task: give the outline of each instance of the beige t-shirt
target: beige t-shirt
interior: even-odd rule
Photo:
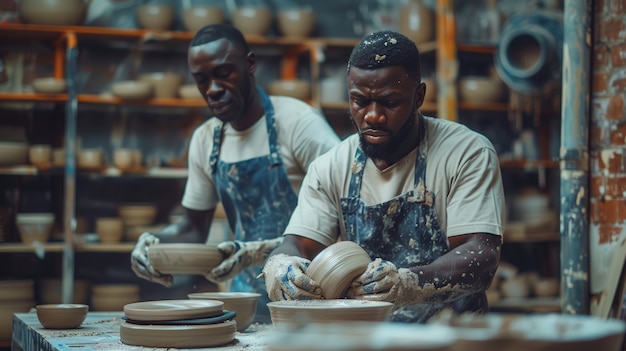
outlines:
[[[275,111],[275,120],[281,157],[292,187],[297,194],[306,171],[313,160],[320,155],[339,143],[340,139],[321,114],[306,103],[289,97],[269,96]],[[217,118],[211,118],[197,128],[194,132],[190,142],[188,167],[189,173],[182,201],[184,207],[194,210],[207,210],[215,207],[219,201],[218,195],[212,177],[209,159],[213,145],[213,133],[215,126],[221,123]],[[259,121],[245,131],[237,131],[228,124],[225,125],[220,154],[220,160],[227,162],[237,162],[270,154],[265,115]]]
[[[427,152],[426,189],[434,193],[436,210],[442,230],[447,237],[479,232],[502,235],[505,200],[498,159],[494,147],[487,138],[471,130],[462,124],[425,116],[427,127],[426,141],[420,145]],[[359,141],[358,135],[352,135],[331,151],[320,157],[312,164],[303,182],[296,209],[284,234],[294,234],[312,239],[325,245],[333,244],[338,238],[346,239],[346,232],[343,223],[340,200],[348,194],[353,160]],[[395,164],[381,171],[368,159],[365,166],[360,195],[368,206],[388,201],[394,197],[410,191],[414,186],[414,174],[417,149]]]

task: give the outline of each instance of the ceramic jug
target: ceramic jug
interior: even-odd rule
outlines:
[[[435,29],[434,26],[434,12],[428,7],[424,5],[423,0],[407,0],[404,5],[400,7],[399,22],[399,32],[405,35],[415,42],[417,45],[434,40]]]
[[[499,76],[512,90],[525,94],[538,94],[560,84],[562,60],[563,30],[563,15],[559,11],[545,10],[518,14],[509,18],[503,28],[495,53],[495,67]]]

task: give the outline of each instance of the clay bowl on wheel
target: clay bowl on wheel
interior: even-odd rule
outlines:
[[[321,285],[323,296],[328,299],[335,299],[342,298],[352,282],[355,279],[364,272],[371,261],[369,256],[357,243],[350,241],[341,241],[329,246],[319,253],[311,262],[306,271],[306,275]]]
[[[376,321],[381,322],[388,319],[394,304],[389,302],[345,299],[328,299],[326,300],[287,300],[271,302],[267,304],[274,327],[278,330],[285,330],[302,324],[313,323],[324,323],[344,321],[368,321],[372,322]]]
[[[148,250],[148,257],[154,268],[159,272],[165,274],[183,274],[202,275],[208,272],[222,261],[222,254],[217,248],[217,244],[172,243],[161,243],[159,244],[150,246]]]
[[[201,292],[188,294],[189,299],[206,299],[222,301],[224,304],[224,310],[235,311],[236,315],[234,319],[237,323],[237,331],[241,332],[247,329],[251,324],[256,314],[257,302],[261,295],[257,293],[245,292]]]
[[[89,307],[88,305],[84,304],[44,304],[36,306],[36,313],[40,322],[45,328],[52,329],[70,329],[77,328],[82,324],[86,317]]]

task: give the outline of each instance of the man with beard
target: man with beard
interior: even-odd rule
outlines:
[[[350,116],[358,132],[313,162],[303,182],[296,209],[285,231],[283,243],[271,253],[262,271],[270,300],[322,299],[320,284],[304,274],[309,263],[320,251],[339,240],[350,240],[358,243],[373,259],[364,273],[354,280],[347,292],[349,298],[394,302],[391,321],[424,323],[440,310],[449,309],[456,313],[469,312],[483,313],[488,309],[485,293],[491,282],[499,262],[504,211],[504,196],[498,158],[493,145],[483,136],[458,123],[424,116],[419,112],[427,88],[421,79],[419,50],[410,39],[396,32],[384,31],[368,35],[354,49],[349,59],[347,80]]]
[[[218,246],[224,258],[221,264],[205,274],[206,279],[219,283],[233,278],[231,291],[262,293],[257,308],[256,321],[269,322],[268,300],[262,280],[257,279],[267,255],[282,241],[282,234],[296,205],[298,192],[307,168],[316,157],[338,144],[340,140],[323,116],[303,101],[283,96],[268,96],[255,83],[256,58],[240,32],[231,25],[208,25],[196,33],[188,49],[188,66],[197,86],[213,116],[195,130],[190,142],[188,166],[189,173],[182,201],[186,214],[184,220],[166,228],[160,233],[142,233],[131,255],[132,268],[137,276],[167,286],[172,286],[172,276],[162,274],[154,269],[147,255],[150,246],[163,242],[206,242],[216,207],[221,201],[236,241],[221,242]]]

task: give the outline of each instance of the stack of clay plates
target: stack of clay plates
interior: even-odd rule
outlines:
[[[212,300],[162,300],[132,303],[124,306],[125,317],[120,326],[120,336],[121,342],[130,345],[149,347],[170,348],[185,348],[212,347],[227,344],[234,340],[236,332],[235,312],[224,310],[222,301]]]

